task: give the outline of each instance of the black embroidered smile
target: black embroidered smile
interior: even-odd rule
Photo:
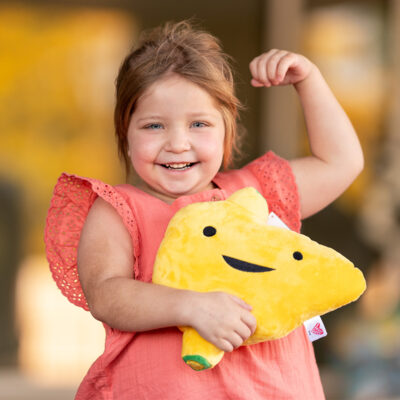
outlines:
[[[227,256],[224,255],[222,256],[227,264],[232,267],[238,270],[246,272],[266,272],[276,270],[273,268],[266,267],[251,263],[241,260]]]

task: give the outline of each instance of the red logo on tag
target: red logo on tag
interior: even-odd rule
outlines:
[[[313,327],[314,328],[310,331],[314,334],[318,335],[322,335],[324,332],[320,327],[320,323],[318,323]]]

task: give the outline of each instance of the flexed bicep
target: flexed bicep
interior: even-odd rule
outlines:
[[[300,201],[300,207],[301,219],[304,219],[315,214],[326,207],[335,200],[348,188],[360,171],[357,165],[352,168],[347,169],[346,165],[327,163],[316,157],[311,156],[292,160],[290,162],[297,185]]]

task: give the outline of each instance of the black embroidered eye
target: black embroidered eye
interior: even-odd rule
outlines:
[[[293,258],[297,260],[302,260],[303,258],[303,256],[301,252],[297,251],[296,250],[293,254]]]
[[[203,229],[203,234],[208,237],[214,236],[216,234],[216,230],[215,228],[211,226],[208,226]]]

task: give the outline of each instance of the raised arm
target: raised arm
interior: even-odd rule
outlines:
[[[342,194],[363,169],[363,156],[360,144],[351,122],[328,86],[317,67],[302,55],[280,50],[272,50],[255,58],[249,66],[253,77],[252,85],[256,87],[266,87],[293,84],[299,96],[305,119],[312,156],[290,160],[297,183],[301,202],[301,217],[305,218],[321,210]]]
[[[133,280],[133,267],[134,257],[130,236],[117,212],[107,203],[98,197],[88,215],[82,232],[78,250],[78,266],[79,278],[91,312],[94,317],[112,327],[124,331],[143,331],[174,326],[191,326],[197,330],[199,334],[224,351],[231,351],[238,346],[254,332],[256,324],[248,305],[234,296],[222,292],[204,293],[175,289],[164,286]]]

